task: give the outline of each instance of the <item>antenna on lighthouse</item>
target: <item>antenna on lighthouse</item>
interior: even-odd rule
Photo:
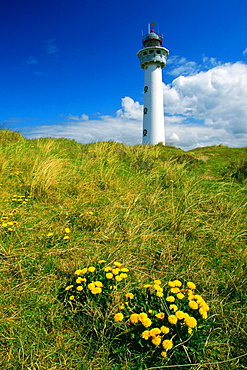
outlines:
[[[156,24],[156,22],[151,22],[153,23],[148,23],[148,33],[152,32],[151,31],[151,29],[153,29]]]

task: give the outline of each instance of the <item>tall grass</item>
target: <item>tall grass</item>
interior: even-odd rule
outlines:
[[[135,272],[137,282],[155,278],[167,281],[176,278],[195,281],[199,289],[209,302],[214,323],[208,336],[199,365],[187,369],[234,370],[247,368],[246,350],[247,346],[247,294],[246,243],[247,237],[246,180],[233,178],[231,171],[235,162],[234,172],[246,155],[246,148],[234,149],[219,147],[199,148],[186,154],[179,149],[156,146],[139,146],[131,147],[109,142],[82,145],[66,139],[49,139],[27,140],[17,133],[4,130],[0,132],[0,187],[1,191],[0,206],[2,225],[8,222],[17,222],[12,227],[0,226],[0,363],[2,369],[57,369],[139,369],[127,354],[117,358],[112,355],[110,343],[102,332],[97,332],[95,311],[91,321],[77,319],[75,313],[66,310],[58,298],[60,289],[64,287],[75,269],[105,259],[109,264],[118,259]],[[64,239],[66,227],[70,229],[69,239]]]

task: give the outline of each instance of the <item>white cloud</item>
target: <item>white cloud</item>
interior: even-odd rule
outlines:
[[[170,56],[167,61],[167,68],[165,73],[169,75],[174,77],[183,76],[189,76],[194,75],[198,73],[203,70],[208,70],[217,66],[221,65],[222,63],[215,58],[204,56],[203,54],[201,63],[198,64],[197,62],[193,61],[188,61],[185,57],[181,57],[177,55],[173,55],[175,56]]]
[[[58,52],[58,49],[55,43],[55,38],[52,38],[48,40],[43,41],[45,42],[45,48],[47,53],[49,54],[53,54]]]
[[[164,85],[164,92],[165,106],[168,117],[166,118],[167,126],[167,141],[173,141],[175,145],[185,148],[190,149],[197,146],[220,144],[231,146],[247,146],[247,65],[239,62],[232,64],[228,63],[223,65],[219,65],[205,72],[200,72],[192,76],[181,76],[175,79],[171,85]]]
[[[201,146],[217,145],[221,144],[234,147],[247,146],[247,64],[238,62],[233,64],[229,63],[215,66],[207,71],[198,72],[192,75],[178,77],[169,85],[164,85],[164,97],[166,115],[165,119],[166,131],[166,142],[186,150]],[[91,119],[85,114],[68,116],[66,121],[58,125],[36,126],[27,129],[26,136],[31,138],[48,136],[70,138],[82,143],[102,141],[114,141],[132,145],[141,143],[142,119],[143,106],[129,97],[123,97],[121,104],[121,109],[117,110],[116,116],[100,116],[96,119]],[[25,130],[22,131],[25,136]]]
[[[34,57],[32,56],[28,56],[30,57],[26,60],[26,64],[31,65],[37,65],[38,64],[38,60]]]
[[[202,60],[203,65],[202,63],[202,65],[204,69],[208,69],[221,65],[222,63],[215,58],[211,57],[206,57],[208,56],[203,55]]]
[[[31,138],[50,137],[64,137],[69,139],[73,139],[83,144],[100,141],[112,141],[125,143],[127,145],[141,144],[141,140],[142,120],[137,118],[142,114],[142,107],[139,103],[128,97],[122,98],[122,108],[116,112],[116,116],[101,116],[96,120],[89,119],[85,120],[87,116],[83,114],[80,116],[69,115],[67,121],[56,125],[46,125],[26,128],[22,130],[24,136]]]
[[[214,127],[216,129],[223,127],[234,134],[241,133],[247,133],[247,65],[239,62],[234,64],[229,63],[224,65],[218,66],[206,72],[201,72],[191,76],[181,76],[177,78],[168,86],[164,86],[164,92],[166,111],[171,115],[180,115],[184,116],[184,120],[191,118],[195,120],[203,120],[206,125]]]
[[[200,68],[200,67],[196,62],[192,61],[188,61],[186,58],[177,56],[178,55],[174,55],[174,56],[169,57],[167,61],[167,66],[168,68],[166,73],[174,77],[182,75],[188,76],[186,75],[192,75],[199,72]]]
[[[142,113],[143,109],[139,102],[135,102],[134,100],[129,97],[126,97],[122,98],[122,108],[117,111],[117,116],[125,118],[140,120],[142,119]]]
[[[80,116],[76,115],[69,114],[67,118],[70,121],[79,121],[77,122],[83,121],[87,121],[89,118],[89,116],[85,114],[81,114]]]

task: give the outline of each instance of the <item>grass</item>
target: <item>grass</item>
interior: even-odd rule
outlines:
[[[247,230],[247,184],[243,170],[241,178],[233,175],[240,171],[246,158],[247,148],[229,148],[221,146],[200,148],[187,152],[172,147],[152,146],[140,146],[128,147],[118,143],[106,142],[83,145],[64,139],[50,139],[26,140],[18,133],[2,129],[0,133],[0,209],[2,221],[0,231],[0,364],[2,369],[55,370],[65,369],[96,370],[145,369],[145,363],[137,365],[129,352],[112,355],[111,341],[97,325],[97,309],[89,320],[66,309],[58,297],[75,270],[104,259],[109,263],[119,260],[135,273],[136,282],[144,282],[147,278],[168,281],[172,279],[192,280],[210,305],[210,314],[214,322],[198,360],[201,365],[184,367],[188,369],[231,370],[247,369],[247,254],[246,250]],[[64,239],[66,227],[70,229],[69,240]],[[184,368],[177,365],[173,369]]]

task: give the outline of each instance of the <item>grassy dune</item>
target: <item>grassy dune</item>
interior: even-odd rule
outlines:
[[[172,369],[191,369],[228,370],[247,369],[247,225],[247,148],[230,148],[219,146],[200,148],[187,152],[172,147],[154,146],[140,146],[128,147],[118,143],[106,142],[84,145],[65,139],[50,139],[26,140],[18,133],[2,129],[0,133],[0,210],[1,214],[0,235],[0,369],[54,370],[71,369],[116,369],[145,369],[145,363],[139,366],[126,354],[117,357],[112,355],[108,339],[98,330],[96,318],[78,321],[74,313],[65,308],[58,296],[75,270],[104,259],[109,263],[118,260],[134,271],[138,283],[148,279],[160,279],[165,282],[174,279],[195,282],[200,292],[210,304],[210,315],[213,321],[197,365],[184,367],[174,365]],[[165,362],[157,368],[166,368],[170,364]],[[70,228],[71,233],[67,236],[65,228]]]

